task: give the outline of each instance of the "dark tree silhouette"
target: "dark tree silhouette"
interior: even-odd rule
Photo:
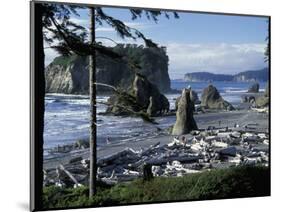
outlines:
[[[90,56],[89,61],[89,84],[90,106],[90,115],[91,113],[90,122],[90,136],[89,140],[90,144],[90,168],[89,189],[89,197],[92,197],[95,193],[96,195],[96,184],[97,166],[96,159],[97,161],[96,148],[96,115],[96,83],[95,85],[96,79],[96,73],[95,75],[96,67],[96,53],[94,50],[93,52]],[[95,42],[95,10],[94,8],[90,8],[90,43],[92,46]]]
[[[95,36],[95,22],[102,26],[104,22],[115,29],[118,35],[122,38],[142,39],[144,41],[145,45],[149,47],[158,48],[158,45],[151,40],[145,37],[143,33],[136,29],[126,25],[121,21],[105,13],[99,6],[95,8],[90,8],[90,44],[93,45],[93,44],[98,45],[94,38]],[[96,129],[95,122],[96,110],[96,96],[94,96],[96,92],[95,82],[95,50],[90,57],[89,73],[90,83],[90,98],[91,112],[90,137],[90,169],[89,192],[89,197],[92,197],[96,192],[96,171],[97,167],[96,162]],[[157,16],[161,15],[161,11],[156,11],[150,10],[146,11],[134,9],[131,9],[132,19],[134,20],[141,17],[143,13],[146,14],[147,19],[152,19],[156,22],[158,21]],[[127,58],[126,63],[131,66],[133,70],[140,68],[139,65]],[[140,116],[144,120],[154,122],[144,114],[141,113],[136,115]],[[121,93],[125,97],[131,97],[125,93]],[[168,12],[164,12],[167,18],[169,18]],[[178,17],[177,13],[173,14],[177,19]],[[119,58],[124,59],[121,54]],[[112,50],[107,49],[108,53]]]
[[[141,67],[123,56],[113,51],[109,48],[94,40],[95,35],[94,33],[95,21],[99,25],[106,23],[115,29],[118,35],[122,38],[142,39],[147,47],[151,47],[158,48],[158,45],[151,40],[147,38],[138,30],[126,25],[121,21],[113,17],[106,14],[101,7],[90,8],[91,13],[91,29],[90,40],[87,42],[87,30],[83,27],[71,21],[71,15],[80,16],[77,12],[78,6],[69,4],[52,4],[34,3],[36,12],[35,19],[40,21],[35,24],[36,30],[42,30],[36,36],[37,41],[35,47],[37,50],[37,58],[35,66],[35,72],[40,76],[35,82],[40,83],[40,88],[36,89],[38,100],[38,105],[40,109],[34,126],[38,126],[38,136],[35,138],[37,146],[36,151],[39,161],[43,161],[43,152],[44,112],[45,83],[44,70],[44,40],[49,46],[46,48],[54,48],[59,54],[67,56],[74,54],[90,56],[90,95],[92,116],[90,126],[91,162],[89,195],[91,196],[96,192],[95,188],[96,180],[96,144],[95,107],[95,57],[96,51],[105,56],[125,62],[135,70]],[[157,22],[159,15],[164,14],[167,19],[170,15],[166,12],[150,10],[131,9],[132,21],[145,15],[149,19]],[[34,194],[40,198],[42,195],[42,187],[43,175],[42,172],[35,178],[40,182],[36,185],[41,185]],[[38,170],[43,170],[43,164],[37,165]],[[175,11],[173,14],[175,18],[179,18]]]
[[[42,208],[43,173],[43,146],[44,142],[43,137],[44,132],[45,92],[45,74],[44,72],[45,68],[44,41],[49,44],[52,44],[56,41],[62,39],[60,30],[53,28],[54,21],[59,20],[62,27],[59,29],[64,29],[71,36],[69,37],[81,40],[85,39],[86,31],[83,27],[77,25],[70,21],[71,14],[78,15],[76,11],[77,7],[71,5],[57,4],[45,4],[38,2],[31,2],[31,12],[33,16],[33,24],[31,40],[34,50],[30,51],[34,62],[31,65],[33,71],[32,80],[33,81],[32,88],[31,110],[35,112],[31,122],[31,129],[37,129],[31,137],[34,151],[34,153],[31,157],[31,169],[35,172],[30,176],[33,176],[32,183],[36,183],[31,191],[32,199],[31,209],[41,210]],[[65,53],[62,48],[60,53]],[[80,31],[79,33],[75,33],[76,31]],[[57,48],[58,52],[61,48]]]

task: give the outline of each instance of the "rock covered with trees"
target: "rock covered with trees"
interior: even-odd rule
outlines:
[[[60,56],[54,59],[54,61],[47,66],[45,71],[46,81],[46,92],[53,93],[82,94],[88,94],[88,87],[89,81],[88,66],[89,62],[88,57],[84,56],[73,55],[69,57]],[[155,83],[161,92],[166,92],[170,91],[170,79],[168,73],[168,58],[165,47],[158,48],[139,46],[131,44],[119,44],[111,48],[111,50],[127,58],[140,66],[139,72],[143,75],[146,76],[149,81]],[[97,53],[96,62],[96,74],[97,82],[111,85],[116,87],[120,87],[126,89],[130,87],[134,78],[134,72],[130,66],[122,61],[110,58]],[[98,92],[110,91],[107,87],[98,86]]]
[[[141,112],[145,113],[150,116],[157,116],[165,113],[169,111],[169,102],[167,98],[162,94],[158,90],[157,86],[152,83],[143,75],[136,73],[134,80],[129,90],[125,92],[119,91],[117,92],[109,98],[107,103],[108,107],[106,112],[116,115],[127,115],[131,113],[137,112]]]

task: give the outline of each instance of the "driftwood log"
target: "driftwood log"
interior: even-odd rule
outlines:
[[[59,165],[59,169],[63,171],[74,183],[76,185],[80,185],[76,178],[61,164]]]

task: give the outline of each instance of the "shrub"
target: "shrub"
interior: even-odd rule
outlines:
[[[50,208],[92,206],[109,206],[123,204],[140,203],[188,200],[195,200],[218,199],[228,198],[247,197],[266,196],[270,195],[270,172],[268,167],[253,167],[244,166],[240,167],[217,170],[207,171],[200,173],[191,174],[181,177],[158,177],[148,181],[144,181],[140,179],[127,183],[121,183],[111,187],[101,183],[98,184],[98,188],[97,195],[88,200],[88,188],[82,187],[75,189],[62,189],[55,187],[45,187],[43,192],[44,208]]]

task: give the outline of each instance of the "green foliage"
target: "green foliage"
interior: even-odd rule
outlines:
[[[60,65],[64,67],[65,67],[71,64],[81,56],[76,55],[72,55],[67,57],[65,56],[59,56],[54,59],[52,63],[55,65]]]
[[[270,195],[270,175],[269,168],[265,167],[239,167],[226,169],[209,171],[201,173],[192,174],[182,177],[159,177],[145,182],[141,179],[128,183],[121,183],[111,187],[99,183],[97,195],[90,199],[88,199],[88,189],[84,187],[75,189],[62,189],[54,187],[44,187],[43,198],[45,208],[75,207],[82,206],[103,206],[135,203],[156,202],[182,200],[191,200],[214,199],[229,198],[246,197],[263,196]]]

